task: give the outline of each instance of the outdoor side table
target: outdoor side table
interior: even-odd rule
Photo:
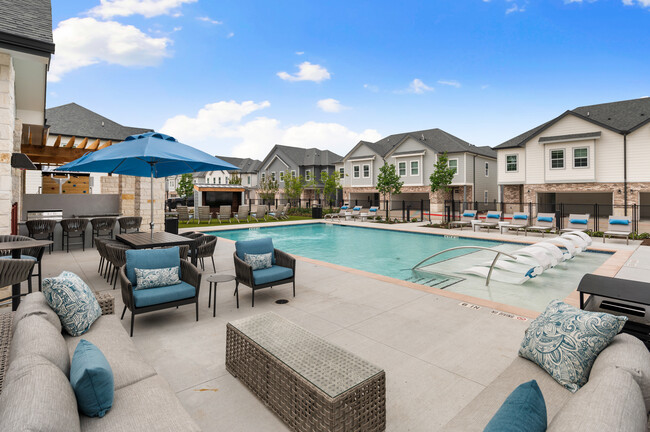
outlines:
[[[47,240],[26,240],[22,241],[18,241],[4,242],[0,243],[0,250],[12,250],[12,259],[21,259],[21,250],[39,246],[44,247],[53,244],[53,241]],[[20,303],[20,283],[12,285],[12,311],[16,310]]]
[[[211,274],[206,278],[209,283],[209,297],[208,308],[210,308],[211,299],[213,302],[213,317],[217,316],[216,315],[216,299],[217,287],[218,283],[228,282],[236,279],[236,276],[227,274]],[[214,298],[212,295],[213,283],[214,285]]]

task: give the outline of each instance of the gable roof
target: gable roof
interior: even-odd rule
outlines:
[[[127,136],[154,131],[151,129],[139,128],[123,126],[111,120],[81,106],[75,103],[71,103],[46,110],[46,122],[49,126],[50,134],[55,135],[61,135],[119,141],[123,141]]]
[[[262,163],[261,161],[255,159],[247,158],[241,158],[221,156],[216,155],[216,157],[238,167],[240,170],[235,170],[231,172],[254,173],[258,171]]]
[[[620,134],[626,134],[631,132],[642,126],[650,121],[650,97],[593,105],[583,106],[567,111],[559,116],[518,136],[496,146],[495,149],[521,147],[532,138],[542,132],[549,127],[568,115],[573,115],[582,119]]]
[[[328,150],[322,150],[315,148],[311,148],[307,149],[298,147],[279,145],[275,145],[266,157],[262,163],[265,163],[271,156],[276,154],[278,151],[288,158],[295,164],[299,166],[324,166],[333,165],[341,160],[342,157]]]
[[[49,56],[54,53],[54,44],[52,34],[52,16],[50,0],[0,0],[0,46],[14,50],[33,54]]]

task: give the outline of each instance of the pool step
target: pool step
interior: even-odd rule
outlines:
[[[455,277],[437,273],[433,273],[421,271],[415,271],[413,276],[406,279],[407,281],[422,285],[436,288],[440,289],[444,289],[450,286],[463,280],[462,278]]]

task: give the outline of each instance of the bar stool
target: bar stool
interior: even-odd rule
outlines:
[[[26,226],[28,230],[30,237],[34,239],[45,239],[50,240],[54,242],[54,233],[57,221],[49,219],[37,219],[35,220],[30,220],[26,222]],[[53,243],[49,247],[49,253],[51,254],[53,247]]]
[[[67,252],[69,252],[70,238],[80,237],[82,241],[82,250],[85,251],[85,231],[90,220],[83,218],[67,218],[60,221],[63,230],[62,237],[62,251],[65,247]],[[67,239],[67,249],[66,246],[66,237]]]
[[[95,239],[101,237],[107,237],[113,240],[113,232],[117,219],[109,217],[103,218],[93,218],[90,222],[92,226],[91,246],[94,246]]]

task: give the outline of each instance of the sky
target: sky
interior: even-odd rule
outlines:
[[[473,144],[495,146],[570,109],[581,106],[650,96],[650,0],[477,0],[365,1],[133,0],[52,0],[53,34],[56,47],[48,76],[47,107],[74,102],[125,126],[152,128],[215,155],[263,159],[275,144],[327,149],[343,156],[361,140],[374,141],[394,133],[439,128]]]

